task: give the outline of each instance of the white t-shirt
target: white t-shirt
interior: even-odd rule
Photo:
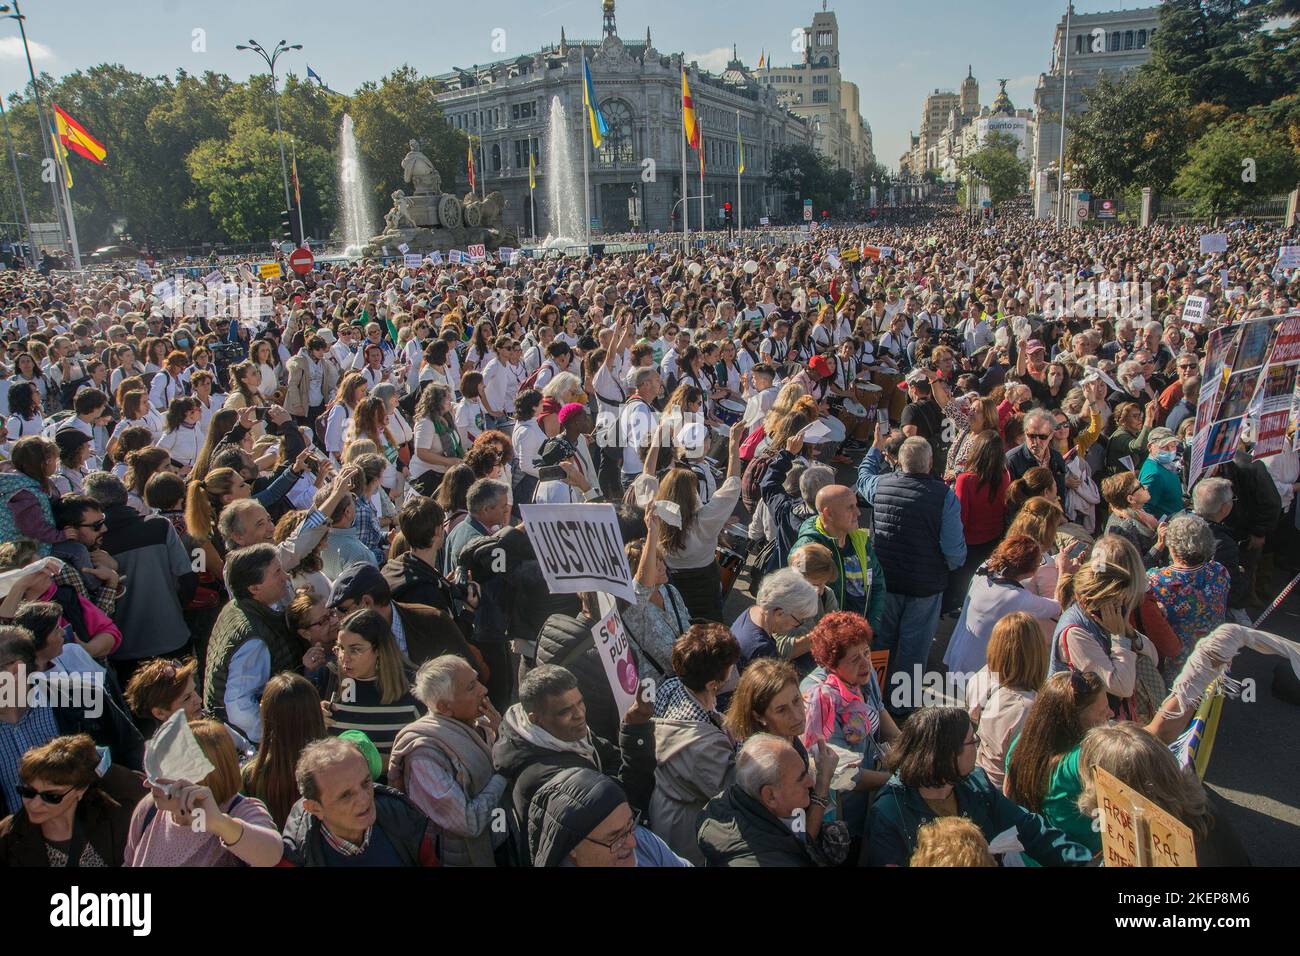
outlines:
[[[464,398],[454,406],[454,422],[463,448],[468,449],[475,438],[486,430],[485,412],[481,403],[478,399]]]
[[[624,404],[619,412],[617,442],[623,446],[622,473],[629,475],[640,474],[644,467],[640,449],[649,446],[651,436],[657,424],[657,414],[652,407],[638,397]]]

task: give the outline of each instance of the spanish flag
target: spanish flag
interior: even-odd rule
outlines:
[[[470,189],[471,193],[477,191],[473,141],[471,137],[469,144],[467,154],[467,164]]]
[[[587,109],[593,145],[596,149],[600,149],[603,143],[603,138],[609,131],[608,124],[596,104],[596,98],[589,67],[584,60],[584,103]]]
[[[60,142],[69,149],[81,156],[97,164],[102,165],[107,152],[105,146],[92,136],[74,119],[56,104],[54,108],[57,132]]]
[[[58,135],[56,128],[52,124],[50,131],[56,165],[63,173],[67,189],[74,186],[70,167],[67,161],[68,151]]]
[[[760,55],[760,59],[758,62],[758,69],[763,69],[765,65],[766,59],[766,55],[764,50]]]
[[[700,128],[696,111],[684,70],[682,76],[682,104],[684,128],[688,144],[694,149],[700,150],[702,145]]]

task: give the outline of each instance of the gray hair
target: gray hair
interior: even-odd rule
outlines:
[[[460,668],[470,668],[469,663],[457,654],[443,654],[422,663],[415,674],[411,690],[413,696],[418,700],[431,712],[435,710],[438,703],[449,701],[455,695],[455,677]]]
[[[1224,507],[1232,502],[1234,495],[1233,485],[1229,479],[1217,478],[1205,478],[1196,484],[1192,492],[1194,513],[1207,520],[1211,520],[1221,512]]]
[[[520,703],[525,713],[532,713],[546,700],[578,688],[578,681],[570,671],[557,665],[544,664],[536,667],[527,673],[520,682],[518,690]]]
[[[395,386],[391,383],[383,382],[371,389],[369,393],[371,397],[379,398],[386,403],[397,394]]]
[[[317,772],[339,764],[354,756],[364,759],[358,746],[350,740],[340,737],[328,736],[313,741],[305,746],[300,754],[295,767],[295,782],[302,797],[319,802],[322,793],[315,777]]]
[[[483,478],[476,481],[470,488],[467,495],[467,510],[472,514],[479,514],[485,509],[496,505],[507,496],[509,490],[503,482],[488,478]]]
[[[919,436],[913,436],[906,439],[899,448],[898,458],[901,473],[914,475],[930,473],[933,463],[933,450],[928,440]]]
[[[542,389],[542,393],[545,398],[559,399],[569,392],[581,391],[582,386],[581,381],[575,374],[566,371],[558,373],[551,378]]]
[[[818,493],[825,487],[835,483],[835,471],[830,467],[823,464],[812,464],[807,467],[799,478],[799,492],[802,499],[809,507],[816,507],[815,503]]]
[[[1132,360],[1126,360],[1118,366],[1117,373],[1121,380],[1125,381],[1138,376],[1143,376],[1143,368],[1141,364]]]
[[[801,620],[813,616],[818,608],[818,591],[793,568],[785,567],[763,577],[755,601],[758,606],[766,610],[781,609]]]
[[[1041,408],[1030,409],[1023,419],[1023,425],[1026,432],[1033,422],[1041,422],[1047,426],[1049,430],[1054,430],[1056,426],[1056,421],[1054,415],[1050,412]]]
[[[219,532],[225,542],[229,542],[244,535],[244,516],[256,507],[261,507],[260,503],[251,498],[231,502],[223,508],[217,522]]]
[[[638,389],[653,375],[659,375],[659,367],[653,366],[644,366],[633,369],[631,376],[631,383],[634,388]]]
[[[785,738],[765,733],[759,733],[751,736],[746,740],[737,758],[735,768],[735,782],[743,792],[759,800],[763,786],[774,786],[780,783],[782,757],[794,750],[793,744]]]
[[[1186,564],[1193,566],[1202,564],[1214,557],[1215,541],[1207,522],[1200,516],[1193,514],[1181,514],[1171,519],[1168,524],[1165,537],[1166,545],[1172,557]]]
[[[116,505],[125,505],[127,501],[127,490],[123,482],[110,472],[98,471],[88,474],[83,480],[83,493],[97,502],[104,508]]]

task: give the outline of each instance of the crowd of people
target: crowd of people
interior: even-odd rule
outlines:
[[[1193,477],[1188,468],[1210,329],[1290,311],[1300,298],[1300,276],[1273,271],[1282,231],[1234,228],[1229,255],[1203,256],[1194,227],[1068,229],[1012,218],[977,224],[954,217],[911,226],[824,229],[791,243],[711,240],[691,249],[450,264],[324,260],[309,274],[256,281],[257,305],[234,310],[213,291],[252,278],[243,266],[213,278],[111,272],[0,272],[0,676],[16,687],[63,683],[98,691],[93,705],[20,692],[0,705],[0,863],[34,866],[1083,866],[1102,860],[1095,768],[1103,768],[1192,828],[1200,866],[1247,861],[1222,808],[1172,749],[1211,680],[1256,633],[1247,626],[1298,569],[1295,418],[1281,453],[1256,460],[1248,428],[1230,460]],[[620,708],[592,634],[604,614],[596,595],[554,589],[527,533],[524,505],[613,504],[631,573],[633,599],[616,601],[642,683],[631,709]],[[184,723],[214,770],[198,781],[145,775],[147,749]],[[924,675],[946,672],[950,695],[926,698]],[[1187,296],[1207,297],[1205,322],[1182,320]]]

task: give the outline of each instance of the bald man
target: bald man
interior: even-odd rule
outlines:
[[[844,485],[828,485],[820,490],[815,500],[817,515],[805,521],[790,552],[810,543],[820,544],[830,551],[835,563],[837,575],[826,584],[838,603],[838,609],[855,612],[866,617],[873,629],[877,627],[883,613],[885,590],[883,569],[875,555],[867,532],[859,527],[860,513],[855,490]]]

